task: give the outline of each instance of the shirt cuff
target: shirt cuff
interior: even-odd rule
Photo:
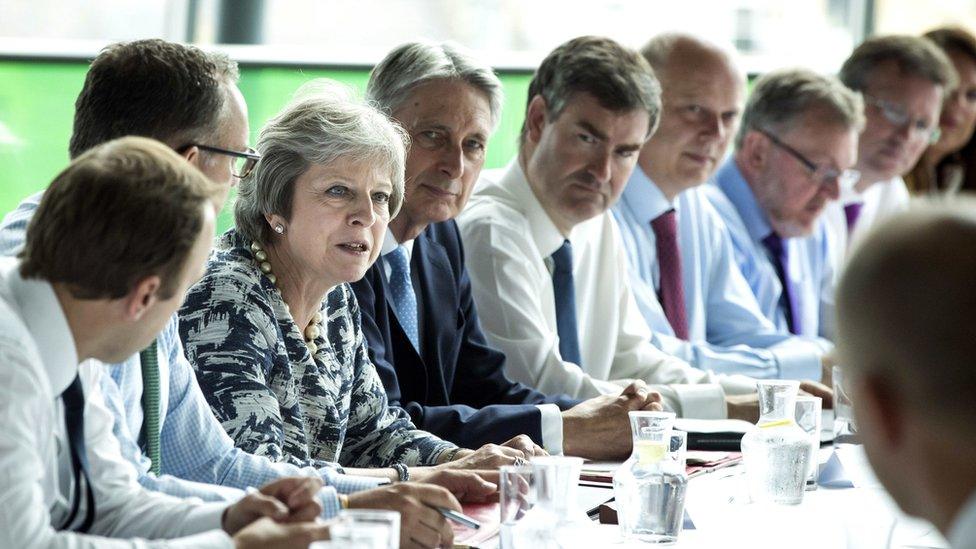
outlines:
[[[182,522],[180,531],[181,535],[190,535],[213,530],[218,530],[222,531],[222,520],[224,512],[229,506],[227,502],[214,502],[212,503],[204,503],[194,506],[185,516]]]
[[[342,506],[335,489],[329,485],[321,489],[319,493],[319,498],[322,505],[322,512],[320,516],[324,519],[328,520],[337,516],[342,508]]]
[[[804,349],[785,347],[769,349],[772,353],[776,361],[781,379],[805,380],[820,380],[822,371],[821,354]]]
[[[539,410],[541,414],[541,429],[542,445],[549,454],[554,455],[561,455],[563,452],[563,427],[561,411],[557,405],[553,404],[541,404],[536,406]]]
[[[203,533],[181,538],[166,540],[165,547],[173,549],[197,549],[203,547],[218,549],[226,548],[229,549],[234,549],[235,545],[232,539],[227,533],[222,530],[212,530]]]
[[[337,493],[342,494],[349,494],[374,488],[386,482],[384,478],[340,474],[336,470],[324,468],[319,471],[325,485],[334,488]]]
[[[704,383],[702,384],[672,384],[667,386],[673,393],[673,403],[674,410],[678,417],[698,419],[727,419],[727,405],[725,401],[725,393],[721,385]]]

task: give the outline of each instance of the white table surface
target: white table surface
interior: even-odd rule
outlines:
[[[794,506],[758,505],[749,502],[744,481],[744,469],[740,464],[690,479],[685,509],[696,524],[696,529],[683,531],[674,547],[681,549],[713,548],[815,548],[819,549],[842,548],[872,549],[891,548],[946,548],[946,542],[930,524],[902,515],[869,470],[860,447],[847,447],[839,454],[855,488],[829,489],[821,487],[814,491],[806,492],[802,503]],[[615,548],[648,548],[649,544],[622,540],[617,526],[593,524],[575,532],[559,545],[568,548],[610,547]],[[820,458],[822,463],[831,455],[832,447],[821,448]],[[893,539],[889,546],[886,541],[893,529]],[[608,498],[612,495],[612,490],[607,490]]]

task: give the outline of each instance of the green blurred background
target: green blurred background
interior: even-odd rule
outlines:
[[[62,62],[27,60],[0,60],[0,217],[15,207],[21,199],[45,187],[68,162],[67,148],[71,130],[75,100],[82,86],[87,67],[85,62]],[[303,82],[322,77],[334,79],[362,91],[370,73],[365,69],[304,69],[292,67],[258,66],[241,66],[240,88],[248,103],[252,145],[264,122],[276,113]],[[515,154],[517,137],[521,124],[530,75],[525,73],[501,73],[500,77],[504,85],[506,101],[499,127],[489,144],[485,168],[503,166]],[[219,222],[221,231],[231,225],[231,208],[225,208]]]

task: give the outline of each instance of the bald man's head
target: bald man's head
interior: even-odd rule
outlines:
[[[725,154],[729,143],[736,130],[744,99],[745,79],[729,51],[692,36],[680,34],[668,34],[655,37],[642,49],[642,53],[654,69],[662,87],[663,109],[659,129],[643,148],[640,159],[640,168],[671,198],[679,192],[704,182],[714,173]]]
[[[904,392],[902,404],[947,421],[957,421],[976,431],[976,408],[972,405],[976,390],[976,210],[976,202],[961,200],[956,206],[921,206],[881,224],[859,245],[848,266],[837,290],[838,335],[837,344],[842,362],[854,375],[883,377],[897,390]]]

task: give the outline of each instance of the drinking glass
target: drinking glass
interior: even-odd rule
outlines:
[[[505,549],[511,549],[519,546],[520,531],[518,524],[529,511],[533,508],[535,500],[535,487],[533,469],[532,465],[522,465],[520,466],[504,466],[500,468],[499,478],[500,490],[500,548]]]
[[[367,547],[371,549],[398,549],[400,534],[400,513],[396,511],[347,509],[340,511],[338,522],[330,528],[330,536],[333,541],[347,542],[358,547]]]
[[[859,443],[856,424],[849,389],[849,380],[841,366],[832,366],[832,377],[834,396],[834,422],[833,426],[834,446],[842,444],[854,444]]]
[[[819,460],[818,456],[820,445],[820,434],[822,426],[822,398],[805,395],[799,395],[796,399],[795,412],[795,420],[797,424],[810,438],[810,458],[805,490],[809,491],[817,489],[817,475],[819,467]]]

